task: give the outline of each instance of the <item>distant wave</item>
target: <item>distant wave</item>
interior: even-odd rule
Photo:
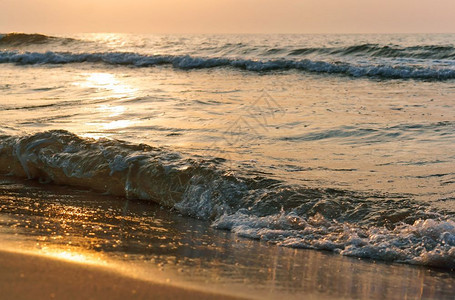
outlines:
[[[314,55],[346,57],[405,58],[420,59],[430,59],[451,60],[455,60],[455,46],[452,44],[427,44],[407,46],[392,44],[363,43],[339,47],[308,47],[296,45],[290,45],[283,47],[268,47],[267,44],[261,45],[250,45],[247,43],[230,43],[214,44],[207,48],[201,47],[202,51],[208,50],[210,54],[228,53],[242,57],[245,53],[256,53],[262,57],[267,57],[271,55],[278,55],[282,58],[303,57]],[[36,45],[59,42],[63,44],[75,42],[83,42],[83,40],[68,38],[51,36],[37,33],[32,34],[22,33],[6,33],[0,35],[0,46],[19,46]],[[97,45],[103,46],[102,42]],[[182,44],[183,48],[187,46]]]
[[[81,53],[59,52],[32,52],[0,51],[0,63],[14,63],[20,65],[49,64],[90,63],[101,63],[113,65],[119,65],[141,67],[148,67],[160,65],[171,65],[175,68],[186,70],[222,67],[227,67],[257,72],[293,70],[315,73],[345,75],[355,77],[374,77],[388,79],[419,79],[446,80],[455,78],[455,68],[441,68],[405,65],[357,65],[345,62],[331,62],[306,59],[300,60],[288,60],[284,59],[268,60],[235,59],[229,58],[211,58],[195,57],[187,55],[143,55],[136,53],[120,52]]]
[[[293,56],[302,56],[312,54],[326,54],[344,56],[354,56],[398,58],[436,59],[455,59],[455,47],[450,45],[426,45],[403,47],[395,45],[363,44],[358,45],[354,45],[346,47],[322,48],[306,48],[294,49],[288,52],[288,55]],[[276,48],[275,51],[279,51]]]
[[[0,34],[0,46],[17,46],[30,45],[43,44],[53,42],[69,42],[74,41],[74,39],[66,38],[62,38],[40,34],[13,33],[9,33],[5,34]]]
[[[293,57],[322,56],[355,57],[398,58],[427,59],[438,59],[451,60],[455,59],[455,47],[452,45],[418,45],[412,46],[384,45],[371,43],[367,43],[340,47],[297,47],[299,46],[274,47],[266,48],[259,51],[257,47],[243,44],[234,45],[230,43],[214,48],[219,52],[228,51],[234,54],[241,55],[248,52],[257,53],[264,57],[272,56]]]
[[[301,134],[293,136],[287,136],[279,137],[278,140],[293,141],[320,141],[328,139],[341,139],[349,138],[343,143],[349,143],[358,142],[358,140],[368,143],[380,143],[395,142],[398,140],[407,140],[426,139],[430,136],[443,136],[445,140],[449,141],[455,138],[455,122],[445,121],[445,122],[415,124],[417,123],[406,123],[388,127],[378,128],[371,127],[369,128],[360,128],[353,126],[344,126],[308,133]]]
[[[153,201],[163,206],[171,208],[189,216],[212,221],[213,227],[232,231],[241,236],[266,241],[284,246],[328,250],[345,255],[455,269],[455,223],[452,216],[429,210],[427,206],[416,203],[403,197],[395,197],[337,189],[289,185],[274,179],[246,174],[237,174],[225,166],[222,159],[210,158],[192,159],[166,149],[105,139],[95,140],[81,138],[67,131],[57,130],[22,136],[0,135],[0,173],[36,179],[42,182],[78,186],[125,197]]]

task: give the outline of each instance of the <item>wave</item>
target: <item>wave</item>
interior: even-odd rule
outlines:
[[[455,47],[451,45],[426,45],[403,47],[395,45],[364,44],[363,44],[339,48],[330,48],[322,50],[327,53],[346,56],[357,55],[378,57],[399,58],[435,59],[455,59]]]
[[[266,241],[284,246],[328,250],[345,255],[448,268],[455,268],[455,222],[450,214],[431,210],[428,206],[414,202],[402,196],[391,196],[334,189],[291,185],[279,180],[247,173],[235,172],[225,166],[223,159],[215,158],[189,158],[168,149],[141,144],[130,144],[122,141],[102,139],[98,140],[84,139],[67,131],[57,130],[22,136],[0,135],[0,173],[40,180],[44,183],[62,184],[88,188],[101,192],[131,198],[153,201],[160,205],[178,210],[182,214],[211,221],[214,228],[229,230],[242,236]]]
[[[66,43],[71,42],[76,40],[69,38],[63,38],[38,34],[14,33],[8,33],[6,34],[0,34],[0,46],[22,46],[42,44],[57,42]]]
[[[455,78],[455,68],[441,68],[406,65],[389,65],[383,64],[357,65],[345,62],[335,62],[317,61],[306,59],[296,61],[283,59],[266,61],[246,59],[218,58],[206,58],[183,55],[142,55],[137,53],[121,52],[86,53],[54,52],[28,52],[22,53],[15,51],[0,51],[0,63],[14,63],[18,65],[53,64],[88,63],[102,63],[112,65],[142,67],[149,67],[161,65],[171,65],[175,68],[184,70],[226,67],[256,72],[295,70],[314,73],[342,75],[356,77],[372,77],[388,79],[415,79],[446,80]]]
[[[347,56],[351,57],[354,56],[367,57],[400,58],[427,59],[436,59],[451,60],[455,59],[455,47],[452,45],[424,45],[403,47],[398,45],[385,45],[366,43],[342,47],[307,47],[288,49],[290,48],[271,48],[263,51],[264,56],[279,54],[285,55],[293,57],[298,56],[318,55]]]

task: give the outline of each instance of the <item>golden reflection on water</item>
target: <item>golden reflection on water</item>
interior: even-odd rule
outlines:
[[[81,247],[76,247],[68,245],[54,244],[47,244],[43,246],[41,242],[31,243],[26,239],[22,239],[16,235],[6,234],[4,233],[0,238],[1,244],[0,250],[26,254],[37,255],[54,259],[83,264],[104,266],[108,266],[108,261],[103,253],[88,250]]]
[[[124,106],[120,106],[101,105],[97,107],[97,110],[104,113],[108,116],[111,117],[115,117],[120,115],[126,111],[126,107]]]
[[[41,255],[61,260],[79,263],[86,264],[90,264],[103,265],[107,264],[100,253],[88,251],[82,248],[72,247],[64,247],[56,245],[49,246],[43,247],[37,252]]]
[[[103,89],[109,91],[113,97],[125,97],[130,96],[136,93],[137,89],[134,88],[122,81],[116,76],[114,74],[106,73],[86,73],[86,81],[79,83],[75,83],[78,85],[89,88]]]
[[[135,96],[138,90],[125,82],[115,75],[108,73],[85,73],[85,81],[75,83],[75,84],[85,88],[92,88],[102,92],[102,97],[115,98],[126,98],[128,99]],[[106,130],[118,129],[125,128],[136,123],[136,121],[125,119],[121,119],[122,115],[128,110],[124,105],[100,105],[96,107],[96,111],[100,114],[101,118],[96,122],[90,122],[85,124],[89,126],[94,126]],[[114,120],[109,120],[109,118],[114,118]]]

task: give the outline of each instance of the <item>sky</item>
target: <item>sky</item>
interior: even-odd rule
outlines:
[[[279,0],[0,0],[0,32],[76,33],[81,32],[167,33],[434,33],[455,32],[455,0]]]

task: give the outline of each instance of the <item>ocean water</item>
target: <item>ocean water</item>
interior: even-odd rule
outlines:
[[[0,35],[0,174],[38,180],[42,184],[67,185],[125,198],[153,202],[178,214],[202,220],[217,230],[227,230],[241,237],[263,241],[286,247],[325,250],[347,256],[451,269],[455,266],[455,35],[158,35],[84,34],[61,36],[7,33]],[[12,209],[4,204],[4,212]]]

